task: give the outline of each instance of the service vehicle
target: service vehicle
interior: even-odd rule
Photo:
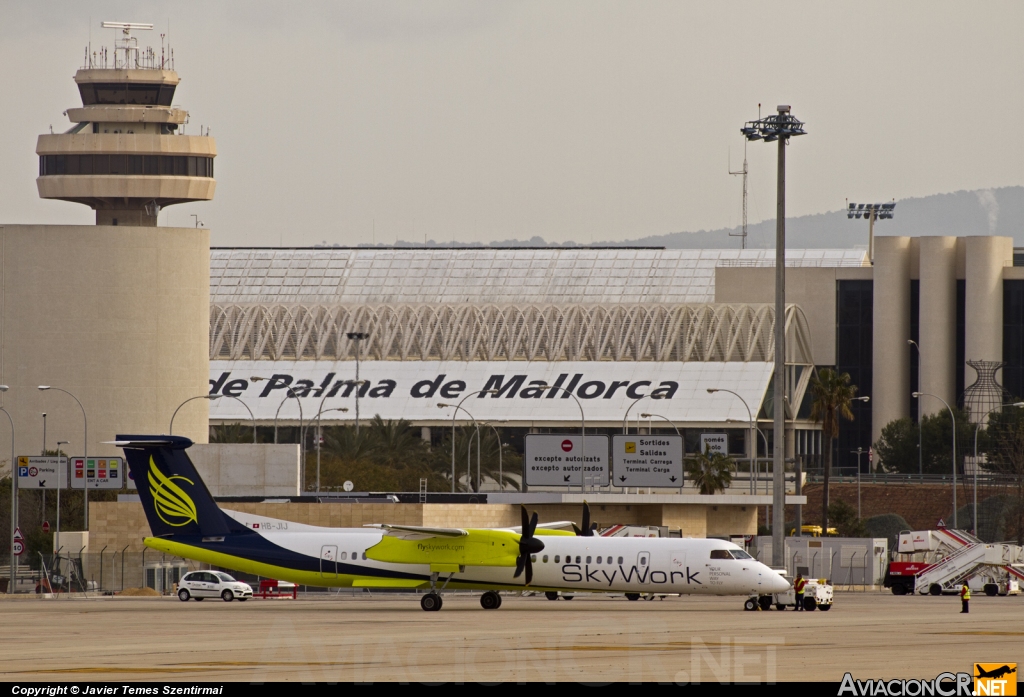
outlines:
[[[184,575],[179,582],[177,594],[182,603],[192,599],[200,601],[206,598],[218,597],[227,602],[234,600],[244,601],[253,596],[253,590],[249,584],[238,581],[229,574],[218,571],[193,571]]]
[[[899,534],[897,546],[882,583],[896,595],[921,594],[937,595],[958,593],[965,580],[973,591],[981,591],[990,596],[1019,594],[1019,580],[1024,578],[1024,548],[1013,544],[1000,543],[988,544],[966,531],[941,527],[935,530],[917,531],[904,531]]]
[[[744,609],[750,611],[756,610],[759,605],[762,610],[769,610],[773,607],[781,612],[789,608],[795,609],[795,592],[788,574],[787,570],[775,568],[774,570],[790,584],[790,588],[785,591],[748,598],[744,605]],[[827,611],[832,607],[834,595],[834,587],[825,579],[805,579],[803,606],[806,611],[820,610]]]

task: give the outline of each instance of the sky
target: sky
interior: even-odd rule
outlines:
[[[86,44],[112,46],[113,31],[99,28],[102,20],[155,23],[157,30],[138,33],[141,45],[160,46],[160,33],[168,33],[181,81],[174,101],[190,112],[188,135],[208,127],[217,144],[215,200],[171,207],[160,214],[160,225],[184,226],[203,220],[216,247],[413,242],[490,242],[515,238],[584,243],[738,226],[741,216],[741,178],[728,174],[743,164],[741,125],[786,103],[809,131],[787,149],[787,214],[795,216],[838,210],[846,201],[877,201],[1024,184],[1024,144],[1016,118],[1023,112],[1024,2],[730,2],[555,0],[247,2],[33,2],[0,0],[3,129],[0,145],[0,223],[92,224],[95,214],[83,205],[37,198],[36,135],[71,127],[62,111],[81,104],[72,77],[82,63]],[[774,217],[776,147],[754,142],[748,148],[751,223]]]

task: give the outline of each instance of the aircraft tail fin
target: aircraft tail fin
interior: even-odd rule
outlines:
[[[232,531],[228,519],[216,503],[186,452],[193,443],[189,438],[174,436],[118,435],[115,444],[123,448],[130,471],[135,483],[153,535],[159,537],[174,535],[201,535],[205,537],[223,536]]]

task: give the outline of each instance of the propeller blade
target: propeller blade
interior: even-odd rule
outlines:
[[[593,536],[593,530],[591,526],[591,514],[589,504],[584,500],[583,507],[583,518],[582,520],[583,536]]]
[[[525,556],[525,585],[528,586],[532,583],[533,576],[532,563],[530,556]]]
[[[584,532],[574,523],[572,523],[572,527],[574,532],[576,536],[585,536]]]
[[[536,527],[538,523],[538,516],[537,512],[534,512],[531,517],[528,537],[533,538],[535,533]]]
[[[513,578],[517,578],[522,575],[525,567],[524,559],[526,559],[525,555],[520,554],[517,558],[516,563],[516,568],[514,573]]]
[[[527,510],[524,505],[521,505],[521,515],[522,523],[521,530],[523,536],[532,536],[532,530],[529,530],[529,516]]]

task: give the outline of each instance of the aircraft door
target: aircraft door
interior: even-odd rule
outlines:
[[[686,553],[681,551],[672,551],[671,556],[670,572],[671,583],[674,587],[677,583],[684,586],[687,572]],[[676,573],[682,574],[682,577],[676,575]]]
[[[321,573],[322,577],[336,578],[337,574],[338,547],[334,545],[323,545],[321,551],[320,559]]]
[[[647,578],[649,566],[650,566],[651,557],[650,553],[646,551],[643,551],[638,554],[637,561],[637,567],[640,578]]]

